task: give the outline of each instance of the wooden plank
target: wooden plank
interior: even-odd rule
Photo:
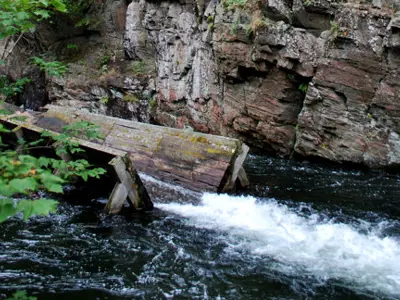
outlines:
[[[123,184],[118,182],[115,186],[110,196],[106,206],[105,208],[105,212],[109,214],[117,214],[121,212],[124,203],[128,195],[128,192]]]
[[[147,209],[152,209],[153,205],[147,192],[136,171],[133,167],[131,160],[128,155],[121,157],[116,157],[109,162],[109,163],[114,169],[119,179],[124,186],[127,191],[128,197],[132,206],[137,210]]]
[[[241,169],[244,161],[247,156],[249,149],[249,148],[246,144],[242,144],[241,150],[237,152],[237,156],[233,163],[233,169],[231,173],[230,172],[231,178],[227,180],[223,189],[223,191],[227,191],[232,190],[235,184],[238,177],[239,172]],[[242,173],[241,175],[244,180],[245,176],[247,179],[247,176],[244,169],[242,169]]]
[[[239,169],[237,181],[241,188],[245,188],[249,186],[249,184],[250,184],[246,173],[243,167],[242,167]]]

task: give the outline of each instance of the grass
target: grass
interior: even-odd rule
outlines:
[[[123,100],[130,103],[139,103],[140,101],[140,100],[136,95],[130,94],[126,94],[123,96]]]

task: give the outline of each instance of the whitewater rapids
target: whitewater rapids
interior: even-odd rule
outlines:
[[[275,266],[278,272],[286,273],[301,272],[323,281],[330,280],[339,280],[352,289],[363,291],[372,291],[376,293],[396,297],[400,296],[400,242],[395,237],[385,236],[382,231],[389,223],[385,221],[381,224],[374,224],[361,220],[358,225],[341,223],[315,212],[305,215],[301,213],[299,208],[290,208],[274,200],[260,201],[251,196],[233,196],[207,193],[202,196],[200,205],[174,203],[160,204],[155,205],[160,209],[183,216],[187,225],[197,228],[204,228],[219,232],[227,241],[228,248],[242,248],[256,256],[266,256],[278,262]]]

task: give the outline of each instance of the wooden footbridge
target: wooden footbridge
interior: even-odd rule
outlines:
[[[48,105],[43,113],[22,113],[28,118],[21,120],[5,115],[0,115],[0,122],[12,128],[18,127],[18,134],[25,132],[41,132],[45,130],[60,132],[63,126],[80,121],[88,121],[99,126],[104,138],[87,141],[78,136],[76,139],[82,147],[88,150],[102,153],[103,157],[109,158],[117,182],[109,198],[106,211],[112,214],[119,213],[126,199],[136,209],[151,209],[153,205],[136,171],[137,170],[166,182],[173,183],[195,191],[226,192],[232,191],[237,185],[244,186],[248,184],[247,177],[242,165],[247,155],[249,149],[247,145],[236,139],[141,123],[92,113],[78,109]],[[15,114],[22,114],[14,109]]]

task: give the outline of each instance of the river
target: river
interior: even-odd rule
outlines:
[[[62,202],[56,216],[35,218],[25,223],[16,218],[0,224],[0,299],[16,290],[26,290],[40,299],[297,299],[400,299],[400,177],[380,171],[350,169],[255,156],[249,156],[245,166],[251,182],[250,190],[242,195],[199,194],[164,184],[147,176],[143,177],[156,203],[154,211],[142,215],[110,217],[103,215],[100,204],[104,199],[83,202]]]

